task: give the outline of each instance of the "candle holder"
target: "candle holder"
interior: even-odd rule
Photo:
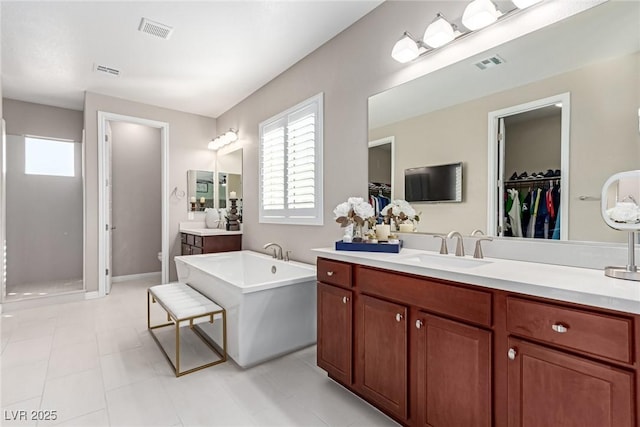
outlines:
[[[230,208],[226,229],[229,231],[240,231],[240,226],[238,221],[237,210],[237,205],[236,205],[238,198],[230,198],[231,207]]]
[[[200,209],[199,209],[200,211],[204,211],[205,203],[207,202],[200,202],[199,205]]]
[[[190,202],[191,206],[191,211],[196,211],[196,202]]]

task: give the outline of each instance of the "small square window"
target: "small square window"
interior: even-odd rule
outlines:
[[[25,174],[36,175],[46,175],[71,177],[75,176],[75,143],[69,142],[38,138],[25,137]]]

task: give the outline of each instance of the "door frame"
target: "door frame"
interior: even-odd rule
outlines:
[[[562,176],[560,188],[561,205],[560,216],[560,240],[569,240],[569,157],[570,135],[570,92],[563,93],[494,111],[488,112],[488,175],[487,234],[493,236],[497,236],[497,230],[496,211],[501,190],[505,184],[498,175],[498,149],[497,145],[499,130],[499,119],[513,115],[537,109],[546,106],[562,103],[561,120],[561,166]]]
[[[370,141],[368,141],[368,149],[371,148],[387,144],[390,144],[391,156],[391,182],[389,183],[391,187],[391,195],[390,199],[394,201],[395,190],[394,192],[395,186],[395,136],[387,136],[382,138]]]
[[[169,166],[169,123],[102,111],[98,111],[98,195],[98,288],[99,296],[106,296],[106,263],[108,241],[106,232],[111,232],[107,229],[108,207],[107,199],[108,195],[105,184],[107,175],[106,165],[105,140],[107,122],[124,122],[142,125],[160,129],[161,151],[161,216],[162,220],[161,269],[162,283],[169,283],[169,221],[168,200],[169,182],[168,184]]]

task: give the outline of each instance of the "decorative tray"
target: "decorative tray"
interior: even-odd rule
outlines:
[[[350,251],[380,252],[391,253],[399,253],[402,247],[403,240],[400,240],[399,243],[372,243],[350,242],[336,241],[335,246],[335,250]]]

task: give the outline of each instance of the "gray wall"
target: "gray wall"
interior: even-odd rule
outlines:
[[[102,111],[169,123],[169,169],[168,173],[169,189],[168,193],[169,215],[169,264],[171,281],[176,279],[174,256],[180,255],[181,247],[179,236],[179,222],[190,220],[185,197],[179,198],[176,194],[187,189],[187,170],[213,170],[215,163],[215,153],[207,148],[208,142],[217,135],[216,123],[215,119],[139,103],[118,98],[87,92],[85,96],[86,164],[86,174],[85,178],[87,223],[85,232],[86,240],[85,265],[86,280],[85,285],[87,291],[98,291],[98,203],[98,137],[97,112]],[[204,222],[204,213],[200,218]]]
[[[514,171],[520,174],[525,171],[529,174],[537,172],[545,172],[549,169],[555,170],[561,168],[561,121],[560,108],[558,114],[551,116],[512,123],[507,119],[505,125],[506,129],[505,156],[505,179],[509,178]]]
[[[124,122],[111,122],[112,136],[112,226],[117,227],[112,233],[112,276],[121,276],[151,272],[160,272],[161,264],[156,255],[161,251],[161,150],[160,129]]]
[[[82,143],[75,144],[75,177],[24,175],[24,134],[81,140],[82,130],[82,112],[10,100],[3,100],[3,110],[7,124],[7,180],[6,184],[7,280],[9,284],[35,283],[52,280],[81,279],[83,274],[82,263],[83,234]]]

